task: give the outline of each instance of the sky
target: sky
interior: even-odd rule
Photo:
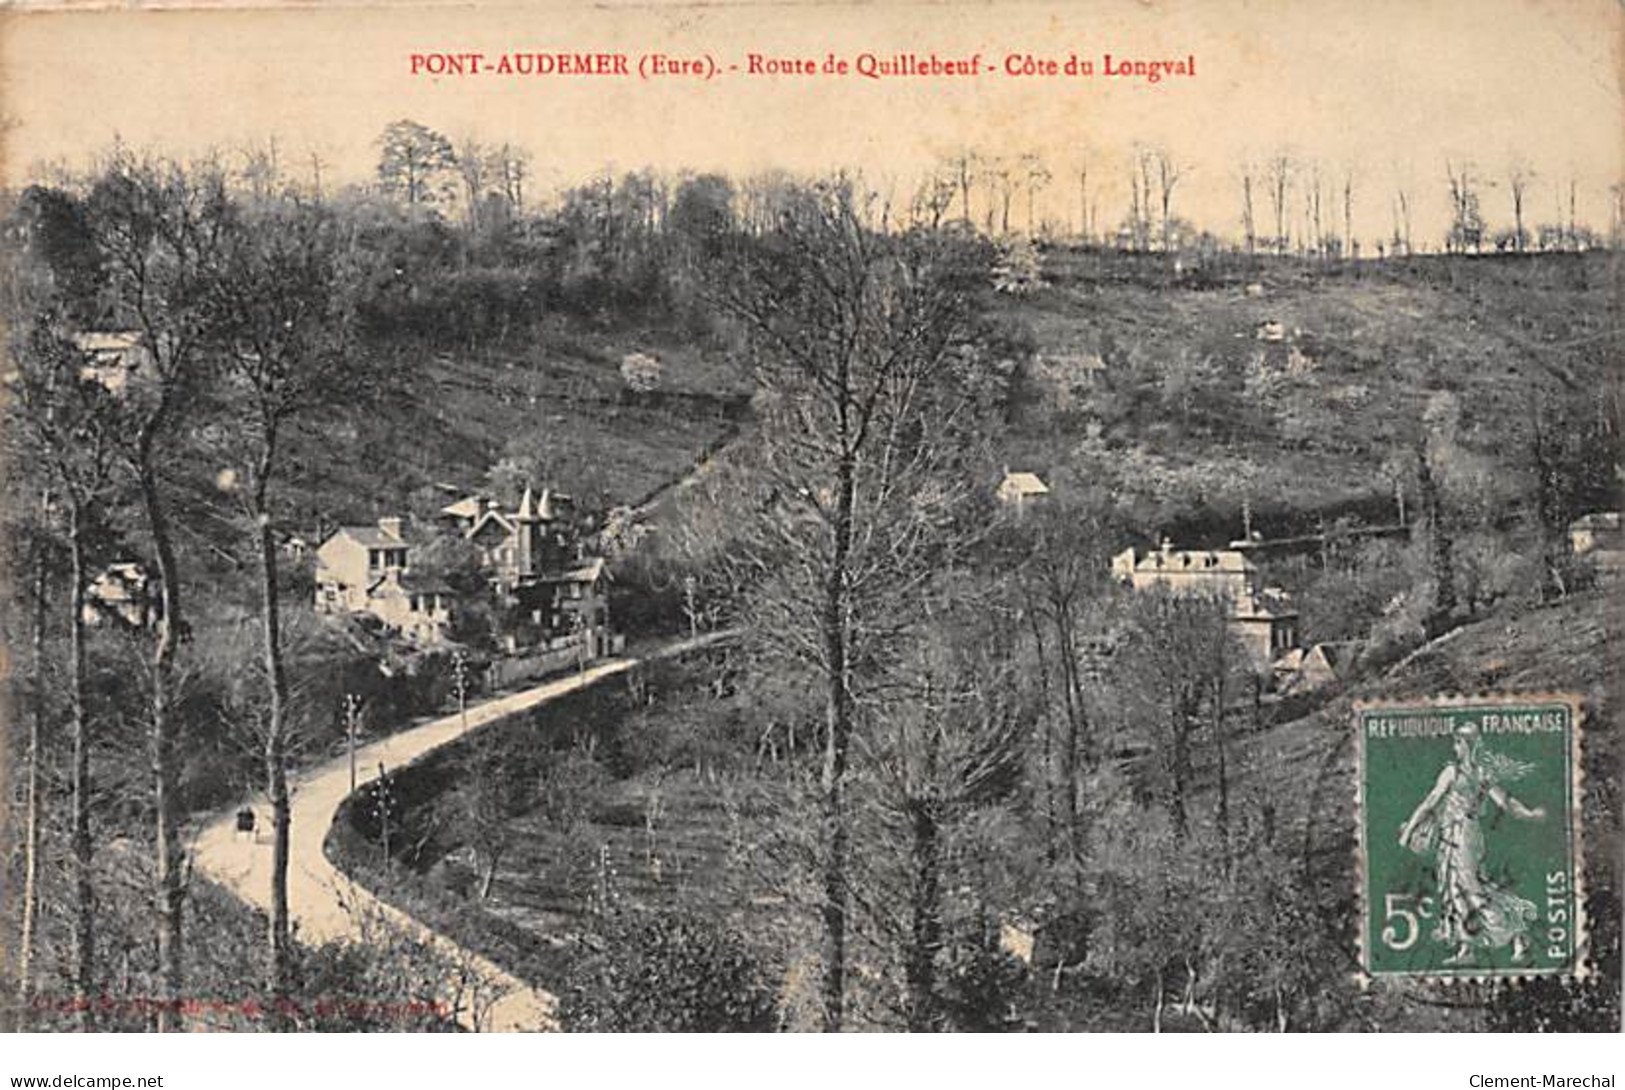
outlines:
[[[900,204],[935,161],[966,148],[993,157],[1038,153],[1054,177],[1037,202],[1037,215],[1072,228],[1080,216],[1079,168],[1087,164],[1100,222],[1117,222],[1128,206],[1128,165],[1137,147],[1165,147],[1183,168],[1173,212],[1224,234],[1239,231],[1241,166],[1285,150],[1338,188],[1352,174],[1356,236],[1387,235],[1396,184],[1411,190],[1417,238],[1441,236],[1447,219],[1446,161],[1471,160],[1486,183],[1481,202],[1492,225],[1511,221],[1505,173],[1515,159],[1534,168],[1530,219],[1555,219],[1557,202],[1575,180],[1581,220],[1609,227],[1613,186],[1625,171],[1625,8],[1611,0],[1080,0],[1072,3],[666,4],[394,4],[331,8],[17,12],[0,17],[0,112],[6,123],[0,178],[14,186],[53,162],[77,165],[113,140],[179,157],[275,140],[288,170],[309,172],[313,152],[331,184],[370,179],[380,130],[406,116],[452,136],[518,143],[531,150],[544,192],[610,169],[824,172],[852,168]],[[434,77],[410,72],[412,55],[435,53],[624,53],[630,75]],[[749,54],[788,59],[979,55],[984,74],[972,77],[749,76]],[[1194,59],[1196,75],[1159,81],[1103,75],[1103,54],[1139,59]],[[637,78],[638,59],[652,53],[711,58],[716,77]],[[1096,65],[1092,77],[1005,75],[1005,58],[1029,55],[1063,64],[1073,54]]]

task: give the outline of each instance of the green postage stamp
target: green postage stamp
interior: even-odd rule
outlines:
[[[1583,945],[1580,855],[1579,767],[1581,706],[1577,697],[1543,694],[1440,698],[1356,705],[1362,969],[1372,977],[1481,978],[1581,974]]]

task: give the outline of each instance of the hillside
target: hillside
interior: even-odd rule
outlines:
[[[441,483],[469,489],[481,485],[493,464],[519,450],[535,453],[549,484],[578,494],[592,508],[634,503],[686,469],[728,430],[741,405],[741,382],[696,345],[650,333],[587,334],[557,327],[525,349],[454,354],[407,349],[395,353],[401,370],[375,410],[354,423],[317,419],[310,424],[311,452],[287,490],[296,520],[369,520],[386,511],[404,507],[414,491]],[[663,365],[661,390],[652,395],[629,395],[618,371],[622,357],[634,351],[658,353]]]
[[[1500,614],[1452,631],[1377,675],[1359,681],[1319,711],[1248,740],[1247,758],[1263,790],[1276,794],[1294,820],[1309,822],[1308,834],[1316,847],[1333,850],[1336,841],[1352,839],[1352,813],[1347,803],[1353,784],[1352,703],[1362,699],[1393,699],[1489,691],[1516,692],[1573,692],[1585,698],[1586,765],[1598,768],[1613,768],[1619,745],[1621,703],[1615,662],[1625,619],[1603,591],[1596,591],[1527,612]],[[1595,777],[1588,793],[1588,809],[1598,820],[1611,813],[1617,825],[1617,787],[1611,776]]]
[[[1243,747],[1244,790],[1275,802],[1294,856],[1300,858],[1323,913],[1345,933],[1344,948],[1353,950],[1348,934],[1355,898],[1353,701],[1489,691],[1578,693],[1584,700],[1583,789],[1583,839],[1594,970],[1601,974],[1597,1017],[1608,1025],[1606,996],[1618,994],[1621,803],[1619,780],[1621,708],[1617,662],[1625,614],[1601,591],[1525,612],[1503,614],[1454,630],[1377,676],[1362,680],[1315,713],[1248,739]],[[1400,988],[1384,995],[1410,1003],[1409,1018],[1422,1012],[1412,1028],[1451,1028],[1482,1014],[1469,1002],[1456,1012]],[[1568,1002],[1561,990],[1544,989],[1528,998],[1523,1017],[1543,1017],[1540,1004]]]
[[[1001,300],[1002,314],[1031,328],[1036,353],[1003,454],[1010,464],[1037,470],[1062,489],[1083,489],[1104,478],[1151,517],[1176,522],[1225,520],[1233,537],[1244,498],[1267,531],[1302,524],[1302,511],[1359,508],[1367,515],[1391,516],[1393,488],[1383,463],[1411,449],[1430,399],[1454,394],[1461,447],[1497,467],[1487,488],[1502,502],[1525,489],[1521,463],[1534,404],[1578,431],[1604,419],[1618,319],[1609,308],[1610,264],[1606,255],[1562,255],[1530,260],[1436,258],[1326,270],[1296,262],[1265,262],[1216,274],[1172,272],[1152,259],[1056,251],[1046,256],[1047,287],[1023,298]],[[1263,339],[1265,322],[1279,323],[1279,340]]]

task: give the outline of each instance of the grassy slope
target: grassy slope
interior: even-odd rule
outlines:
[[[534,437],[552,460],[549,485],[597,496],[605,504],[635,502],[666,481],[682,475],[705,447],[724,432],[723,400],[741,393],[740,381],[699,349],[671,335],[630,332],[596,337],[557,329],[523,352],[454,355],[421,351],[404,353],[393,366],[404,372],[378,407],[348,421],[336,413],[312,418],[301,431],[296,468],[284,493],[294,525],[368,520],[403,507],[412,491],[441,481],[466,488],[479,485],[512,439]],[[663,389],[676,394],[653,404],[624,402],[618,362],[627,352],[652,350],[664,361]]]
[[[1616,662],[1624,622],[1616,591],[1613,603],[1600,590],[1518,615],[1501,615],[1458,629],[1380,674],[1359,683],[1315,713],[1246,740],[1243,777],[1258,795],[1274,799],[1290,831],[1294,851],[1301,851],[1324,912],[1352,927],[1355,892],[1352,703],[1359,699],[1399,699],[1451,693],[1506,692],[1568,692],[1584,697],[1584,834],[1587,890],[1619,893],[1621,844],[1620,745],[1622,703]],[[1412,1029],[1476,1028],[1478,1014],[1472,1006],[1456,1010],[1428,1003],[1406,1005],[1421,1021],[1405,1020]],[[1397,987],[1384,992],[1392,998],[1409,992]]]
[[[1496,457],[1529,409],[1534,385],[1556,392],[1576,414],[1607,376],[1608,278],[1607,258],[1563,257],[1545,265],[1468,261],[1346,271],[1311,282],[1291,265],[1268,266],[1256,277],[1265,287],[1261,298],[1244,293],[1245,275],[1222,287],[1175,286],[1114,276],[1073,255],[1058,254],[1049,259],[1050,288],[1006,306],[1011,315],[1032,325],[1040,354],[1099,352],[1111,368],[1102,388],[1079,395],[1080,412],[1011,434],[1005,458],[1049,472],[1063,487],[1095,478],[1099,453],[1078,449],[1087,418],[1094,411],[1107,416],[1105,439],[1120,466],[1134,453],[1202,481],[1213,503],[1234,508],[1245,491],[1257,511],[1318,507],[1387,493],[1378,468],[1415,425],[1431,392],[1451,391],[1461,399],[1463,443]],[[1245,389],[1252,358],[1263,347],[1253,332],[1266,319],[1280,320],[1316,367],[1304,374],[1284,376],[1267,402]],[[1169,407],[1184,376],[1206,367],[1188,416]],[[1123,392],[1136,385],[1163,394],[1125,406]]]
[[[1463,627],[1427,645],[1379,675],[1359,682],[1315,713],[1260,734],[1247,742],[1247,765],[1297,822],[1306,822],[1313,847],[1331,850],[1352,840],[1352,813],[1346,804],[1353,791],[1352,702],[1361,699],[1400,699],[1450,693],[1509,692],[1574,692],[1586,699],[1587,766],[1618,751],[1620,701],[1610,648],[1620,647],[1622,616],[1617,604],[1610,606],[1604,591],[1596,591],[1517,615],[1498,615]],[[1615,774],[1596,784],[1596,790],[1610,794],[1618,792]]]
[[[1622,838],[1619,783],[1621,699],[1614,662],[1621,639],[1622,611],[1599,591],[1517,615],[1500,615],[1460,628],[1378,675],[1359,681],[1314,713],[1241,740],[1235,793],[1244,800],[1269,800],[1280,819],[1285,851],[1301,859],[1320,912],[1342,932],[1349,980],[1355,973],[1353,921],[1355,899],[1353,702],[1362,699],[1400,699],[1450,693],[1507,692],[1572,692],[1585,698],[1584,795],[1587,890],[1620,891],[1619,854]],[[1385,1013],[1374,1014],[1388,1028],[1413,1030],[1483,1029],[1485,1014],[1477,999],[1446,1000],[1402,985],[1384,985],[1368,993]],[[1198,802],[1199,812],[1212,803]]]

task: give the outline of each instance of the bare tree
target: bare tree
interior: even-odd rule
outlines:
[[[1288,199],[1293,173],[1293,164],[1289,155],[1279,151],[1269,162],[1266,172],[1269,187],[1268,193],[1274,216],[1275,229],[1274,244],[1277,254],[1285,254],[1289,243],[1289,233],[1287,221],[1288,209]]]
[[[249,145],[242,150],[243,164],[241,175],[253,200],[259,202],[269,199],[275,191],[281,180],[281,169],[278,143],[273,136],[262,145]]]
[[[1079,226],[1079,237],[1086,245],[1091,239],[1091,228],[1089,211],[1088,164],[1086,161],[1080,165],[1078,174],[1079,184],[1079,209],[1080,213]]]
[[[1571,174],[1568,186],[1568,204],[1567,227],[1570,246],[1574,248],[1579,248],[1579,236],[1577,214],[1577,195],[1578,183],[1576,178]]]
[[[1012,648],[1014,619],[1003,615],[996,596],[950,574],[926,595],[931,624],[900,650],[900,665],[883,701],[876,708],[876,736],[871,746],[886,805],[906,862],[906,918],[902,930],[907,1025],[911,1032],[929,1032],[943,1028],[937,965],[942,950],[956,827],[971,808],[988,805],[1019,779],[1027,712]]]
[[[1524,219],[1525,201],[1529,186],[1535,180],[1535,172],[1521,159],[1514,159],[1508,168],[1507,181],[1513,208],[1514,220],[1514,250],[1520,254],[1527,249],[1529,235],[1525,227]]]
[[[89,219],[122,315],[139,333],[147,361],[141,383],[131,383],[125,400],[131,423],[123,437],[124,455],[135,477],[157,566],[159,609],[149,674],[150,721],[156,819],[156,873],[161,989],[160,1030],[175,1028],[185,975],[184,908],[186,894],[179,791],[182,725],[175,708],[179,648],[188,631],[183,611],[182,583],[165,482],[158,469],[186,420],[197,412],[206,362],[207,298],[232,209],[218,168],[186,169],[175,163],[137,161],[122,153],[115,156],[93,185],[89,198]]]
[[[1162,245],[1165,252],[1172,252],[1173,248],[1171,207],[1174,190],[1184,174],[1184,169],[1179,166],[1169,152],[1159,148],[1154,155],[1156,165],[1162,222]]]
[[[225,241],[210,296],[211,339],[223,358],[223,384],[244,424],[233,436],[234,458],[244,461],[238,497],[258,558],[263,661],[267,690],[263,764],[273,821],[271,908],[269,916],[267,984],[275,1000],[285,998],[293,985],[287,887],[291,812],[286,771],[291,731],[287,672],[283,652],[273,485],[287,448],[289,424],[299,415],[366,388],[367,371],[345,352],[348,317],[338,228],[321,207],[287,199],[234,224]]]
[[[23,847],[23,883],[16,955],[17,968],[16,1009],[13,1027],[18,1032],[26,1030],[34,989],[34,958],[40,901],[42,844],[46,814],[44,787],[40,766],[45,757],[44,744],[48,712],[47,689],[47,625],[50,600],[51,555],[45,528],[51,512],[50,489],[41,488],[37,523],[32,529],[25,554],[34,571],[31,590],[30,661],[32,676],[27,684],[28,724],[23,756],[25,804]]]
[[[493,152],[493,165],[496,176],[496,182],[509,209],[515,214],[522,214],[525,206],[525,185],[530,175],[531,153],[516,145],[504,142]]]
[[[1023,154],[1019,163],[1021,178],[1026,190],[1027,200],[1027,233],[1030,237],[1035,235],[1037,223],[1035,208],[1037,196],[1052,181],[1052,174],[1044,164],[1040,155],[1036,152]]]
[[[992,235],[996,211],[999,235],[1008,235],[1010,230],[1010,210],[1021,180],[1018,169],[1002,157],[985,156],[980,159],[981,170],[988,194],[987,231]]]
[[[1347,167],[1344,172],[1342,193],[1343,199],[1343,244],[1345,256],[1351,260],[1359,257],[1359,247],[1355,240],[1354,230],[1352,221],[1353,213],[1353,201],[1355,188],[1353,167]]]
[[[1255,169],[1252,163],[1244,161],[1241,167],[1242,203],[1242,224],[1244,241],[1248,254],[1256,253],[1257,233],[1254,200]]]
[[[1135,249],[1145,251],[1150,249],[1152,240],[1154,168],[1156,161],[1152,151],[1137,148],[1129,163],[1130,183],[1130,202],[1129,227]]]
[[[1484,227],[1478,193],[1478,180],[1475,176],[1475,167],[1468,161],[1457,162],[1447,159],[1445,164],[1452,209],[1452,219],[1446,238],[1448,251],[1455,253],[1477,252],[1482,246]]]
[[[971,195],[979,169],[975,156],[967,151],[961,151],[951,159],[949,164],[959,195],[961,207],[961,219],[966,228],[972,224],[971,208]]]
[[[1322,219],[1323,181],[1321,166],[1317,161],[1311,161],[1308,166],[1305,190],[1305,244],[1311,253],[1323,259],[1326,255],[1326,238]]]
[[[1227,597],[1173,591],[1160,586],[1137,591],[1132,604],[1124,668],[1131,674],[1130,692],[1147,705],[1145,718],[1151,725],[1149,740],[1157,757],[1165,801],[1176,835],[1184,837],[1189,825],[1193,770],[1193,749],[1206,709],[1214,723],[1221,723],[1225,677],[1235,657],[1225,649],[1233,638],[1227,625],[1231,606]],[[1216,747],[1222,753],[1222,733],[1215,732]]]
[[[92,1029],[95,964],[95,912],[90,769],[91,729],[87,704],[85,620],[88,540],[96,528],[98,514],[110,496],[122,422],[117,400],[92,364],[46,311],[11,345],[15,374],[8,384],[16,433],[35,466],[43,471],[50,493],[63,515],[68,564],[66,597],[63,606],[69,630],[68,675],[69,718],[72,750],[70,843],[73,860],[73,990],[83,1028]],[[44,593],[43,561],[37,587],[36,658],[43,657]],[[38,722],[44,710],[36,705],[31,777],[38,777]],[[30,836],[37,836],[38,813],[30,813]],[[24,936],[24,959],[31,953],[32,934]],[[38,782],[30,790],[31,802],[38,804]],[[28,987],[25,967],[21,988]],[[36,896],[31,887],[24,898]]]
[[[933,231],[940,230],[956,195],[956,179],[940,169],[929,174],[921,183],[912,202],[911,217],[915,225],[928,227]]]
[[[480,227],[481,204],[490,186],[493,169],[493,154],[474,136],[465,136],[455,153],[455,165],[462,183],[466,222],[471,231]]]
[[[942,240],[912,236],[889,238],[865,232],[849,186],[836,182],[799,195],[719,300],[751,344],[761,422],[752,473],[759,493],[727,559],[753,588],[744,610],[754,636],[789,668],[810,673],[822,692],[824,735],[819,791],[823,1025],[834,1032],[845,1022],[850,900],[850,822],[847,781],[861,692],[886,670],[887,650],[915,620],[915,591],[952,558],[964,532],[955,515],[971,494],[966,429],[980,403],[962,368],[964,336],[959,295]]]
[[[316,150],[312,149],[309,153],[308,160],[311,171],[311,196],[318,201],[325,199],[325,192],[323,179],[324,171],[329,164]]]
[[[1046,813],[1051,829],[1051,845],[1061,845],[1074,864],[1081,860],[1087,832],[1082,805],[1085,781],[1098,753],[1088,693],[1096,657],[1091,649],[1103,636],[1096,625],[1099,602],[1104,598],[1109,566],[1100,544],[1113,538],[1115,529],[1097,515],[1062,509],[1046,514],[1034,528],[1032,553],[1020,567],[1017,588],[1034,650],[1040,694],[1039,721],[1039,762],[1044,783]]]
[[[1411,204],[1409,188],[1402,183],[1396,189],[1394,211],[1394,249],[1397,253],[1402,249],[1407,256],[1413,253]]]

